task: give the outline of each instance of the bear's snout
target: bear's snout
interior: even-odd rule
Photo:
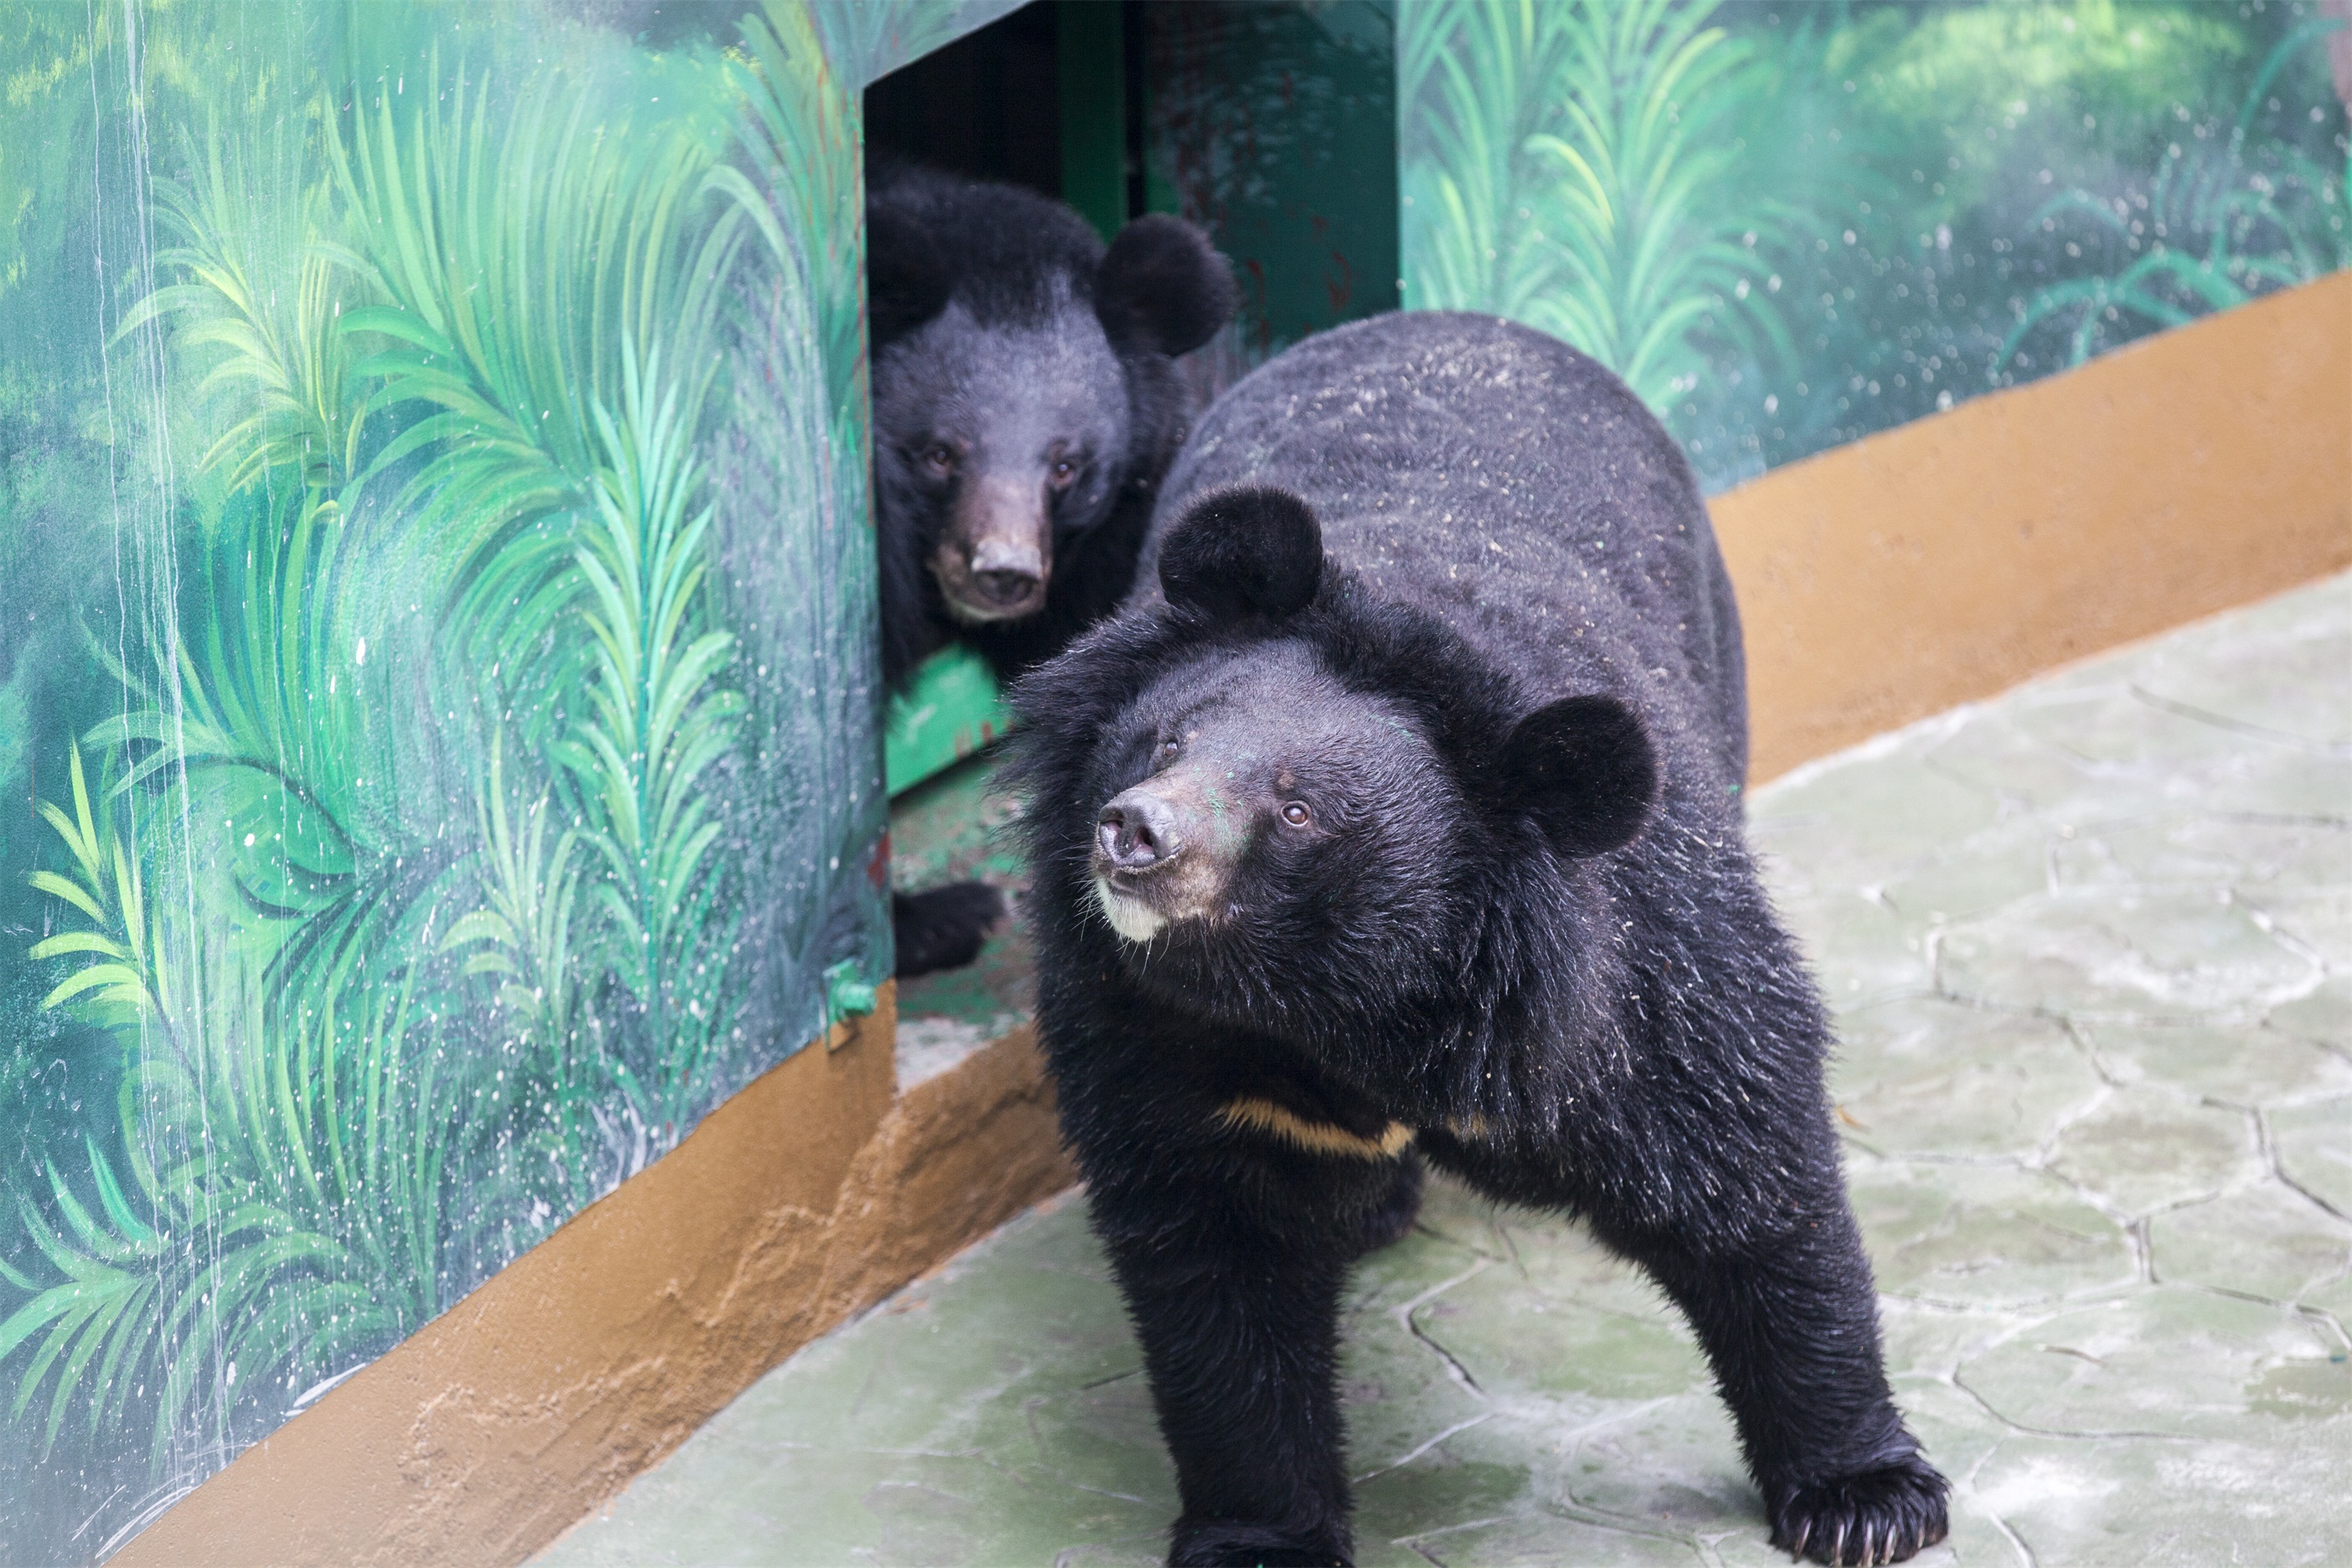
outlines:
[[[1052,521],[1042,468],[1035,475],[983,469],[961,482],[949,525],[930,556],[930,567],[951,618],[969,626],[1026,619],[1044,609],[1053,565]]]
[[[971,578],[982,595],[994,607],[1009,609],[1025,606],[1032,598],[1041,599],[1045,586],[1045,566],[1043,552],[1034,542],[992,538],[983,540],[973,551]]]
[[[1139,787],[1124,792],[1103,809],[1097,820],[1097,841],[1100,856],[1116,870],[1130,873],[1150,871],[1174,859],[1184,847],[1175,812],[1166,801]]]

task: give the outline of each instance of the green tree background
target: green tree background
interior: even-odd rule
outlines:
[[[2328,68],[2328,40],[2344,24],[2297,0],[2228,5],[2174,0],[1916,5],[1837,0],[1709,4],[1703,0],[1404,0],[1398,14],[1403,247],[1408,306],[1494,310],[1555,333],[1615,368],[1670,425],[1710,489],[2339,268],[2352,260],[2346,210],[2347,117]]]
[[[26,807],[0,816],[0,1091],[28,1109],[0,1146],[0,1511],[20,1552],[64,1561],[100,1554],[197,1480],[682,1137],[707,1109],[824,1027],[830,976],[878,980],[887,959],[872,865],[883,826],[866,482],[856,89],[871,64],[957,23],[960,7],[814,7],[785,1],[632,37],[564,6],[6,6],[0,74],[0,571],[18,591],[0,638],[0,788]]]

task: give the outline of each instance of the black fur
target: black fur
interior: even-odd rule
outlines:
[[[1192,226],[1160,215],[1139,219],[1123,229],[1108,251],[1085,221],[1066,205],[1020,187],[971,181],[903,164],[877,167],[867,203],[869,311],[875,387],[874,483],[881,574],[883,660],[886,680],[896,689],[920,660],[954,637],[971,642],[1007,679],[1063,648],[1076,634],[1115,609],[1129,589],[1159,484],[1184,437],[1189,409],[1171,359],[1204,342],[1231,318],[1238,298],[1227,266]],[[937,384],[943,351],[987,334],[1017,331],[1062,334],[1108,344],[1111,375],[1066,391],[1119,413],[1118,449],[1095,453],[1087,475],[1053,507],[1054,555],[1043,612],[1013,623],[960,626],[950,616],[927,563],[947,522],[954,489],[920,470],[919,451],[941,413]],[[1012,368],[989,379],[983,364],[978,395],[957,413],[1002,417],[1048,391]]]
[[[867,213],[868,328],[874,350],[904,336],[947,308],[954,279],[946,257],[928,228],[910,213],[888,203],[870,202]]]
[[[1261,488],[1238,488],[1202,498],[1186,516],[1187,525],[1172,531],[1160,552],[1160,578],[1169,601],[1214,619],[1236,619],[1248,614],[1277,617],[1293,615],[1311,602],[1319,584],[1324,555],[1319,528],[1312,511],[1294,495]]]
[[[874,474],[885,678],[897,689],[923,658],[954,637],[971,642],[1006,679],[1051,655],[1116,606],[1130,586],[1157,486],[1181,441],[1188,410],[1171,358],[1202,343],[1232,316],[1235,297],[1229,270],[1196,229],[1171,217],[1150,216],[1126,226],[1107,251],[1082,218],[1062,204],[1017,187],[971,182],[901,165],[877,169],[867,208],[869,317],[874,364]],[[1008,619],[959,624],[938,574],[953,529],[970,524],[981,483],[1042,507],[1044,597],[1033,610]],[[1003,910],[1001,898],[975,881],[892,900],[900,977],[971,962]],[[1063,482],[1048,478],[1052,456],[1067,450],[1077,471]],[[964,465],[943,472],[926,455],[952,447]]]
[[[1483,317],[1386,316],[1308,340],[1241,383],[1207,415],[1171,479],[1148,556],[1164,581],[1016,689],[1040,967],[1040,1025],[1068,1140],[1138,1330],[1182,1498],[1171,1563],[1343,1563],[1351,1546],[1334,1373],[1338,1304],[1351,1259],[1408,1224],[1419,1168],[1390,1147],[1409,1128],[1421,1156],[1500,1200],[1570,1211],[1651,1274],[1688,1315],[1713,1365],[1779,1544],[1820,1561],[1900,1560],[1945,1533],[1945,1486],[1903,1426],[1884,1378],[1871,1276],[1846,1197],[1822,1079],[1828,1020],[1794,947],[1775,921],[1743,839],[1744,679],[1736,610],[1697,490],[1674,443],[1612,375],[1550,338]],[[1135,871],[1097,847],[1150,796],[1160,859]],[[1202,911],[1120,937],[1147,910]],[[1319,559],[1301,556],[1302,516],[1321,540]]]
[[[971,963],[991,932],[1003,921],[1008,912],[1003,897],[995,888],[977,880],[949,884],[915,893],[895,893],[892,900],[897,976],[903,979]]]
[[[1097,276],[1094,296],[1097,314],[1111,342],[1123,349],[1173,358],[1205,344],[1233,316],[1239,298],[1227,268],[1199,229],[1174,216],[1152,213],[1127,224],[1109,244]]]
[[[1584,695],[1561,698],[1529,715],[1514,729],[1498,759],[1496,782],[1504,797],[1528,814],[1563,855],[1586,858],[1624,847],[1641,831],[1655,802],[1657,768],[1645,731],[1631,709],[1613,696]]]

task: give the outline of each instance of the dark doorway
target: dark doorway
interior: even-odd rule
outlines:
[[[873,83],[865,95],[867,157],[899,157],[972,177],[1019,184],[1068,202],[1108,239],[1129,218],[1149,211],[1174,212],[1201,224],[1234,264],[1244,288],[1239,324],[1189,367],[1203,394],[1305,334],[1398,305],[1393,18],[1382,0],[1037,0]]]
[[[905,159],[959,174],[1022,185],[1069,202],[1108,237],[1141,207],[1140,121],[1129,109],[1140,103],[1141,53],[1128,47],[1128,5],[1103,0],[1037,0],[873,83],[864,96],[868,166],[877,158]]]

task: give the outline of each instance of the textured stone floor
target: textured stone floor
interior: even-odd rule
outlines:
[[[1923,1563],[2186,1564],[2352,1563],[2352,578],[2341,578],[2098,660],[1831,759],[1757,794],[1752,822],[1779,899],[1838,1008],[1843,1043],[1834,1083],[1854,1197],[1876,1263],[1897,1397],[1956,1489],[1953,1538]],[[1108,1564],[1156,1563],[1174,1498],[1131,1340],[1075,1197],[1026,1216],[772,1374],[549,1555],[561,1563]],[[1362,1563],[1654,1564],[1779,1563],[1688,1333],[1651,1289],[1568,1226],[1439,1190],[1415,1235],[1362,1268],[1349,1313],[1346,1387]]]

